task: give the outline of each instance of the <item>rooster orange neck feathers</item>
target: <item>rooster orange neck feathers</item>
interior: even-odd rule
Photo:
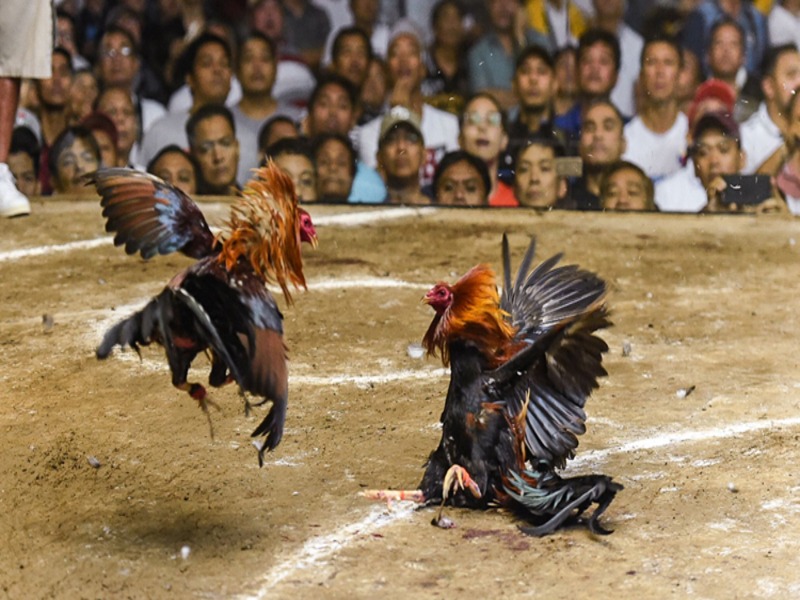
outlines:
[[[217,237],[222,243],[222,248],[218,259],[228,271],[232,270],[241,258],[245,259],[259,276],[269,283],[274,283],[280,286],[287,302],[292,303],[289,286],[306,287],[302,268],[297,199],[291,179],[274,163],[270,160],[267,165],[259,169],[238,200],[232,205],[228,225],[229,231]]]
[[[449,365],[449,344],[456,341],[471,342],[482,352],[490,367],[494,368],[508,359],[514,353],[513,342],[515,329],[507,320],[507,315],[500,307],[494,272],[486,265],[478,265],[470,270],[449,288],[452,294],[452,303],[444,312],[435,316],[423,339],[423,344],[429,355],[435,355],[438,349],[444,365]]]

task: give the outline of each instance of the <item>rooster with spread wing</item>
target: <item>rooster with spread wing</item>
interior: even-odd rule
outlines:
[[[452,373],[441,421],[443,430],[439,446],[430,456],[419,489],[411,491],[369,490],[361,494],[372,499],[408,499],[427,504],[437,503],[476,508],[500,505],[515,511],[532,524],[521,531],[533,535],[546,535],[566,523],[580,521],[582,513],[594,503],[598,505],[586,523],[594,534],[611,533],[596,522],[622,486],[603,475],[562,478],[555,472],[573,457],[579,435],[585,431],[584,404],[600,377],[606,375],[601,363],[608,346],[595,332],[610,325],[606,305],[606,285],[598,276],[574,266],[556,266],[562,255],[554,256],[530,271],[536,245],[533,239],[512,284],[508,243],[503,237],[504,286],[502,298],[498,295],[494,272],[486,265],[477,265],[452,285],[438,283],[423,299],[436,313],[422,343],[430,355],[439,354]],[[440,509],[434,523],[443,527],[452,526]]]
[[[257,455],[261,466],[264,452],[275,448],[282,438],[288,395],[287,351],[283,340],[282,314],[265,284],[277,284],[291,304],[290,286],[305,288],[301,251],[301,241],[316,246],[317,236],[310,215],[298,206],[292,180],[271,161],[258,171],[231,208],[226,230],[214,237],[198,206],[178,189],[149,174],[125,168],[104,169],[88,176],[87,181],[95,185],[100,196],[107,231],[115,232],[114,245],[124,245],[128,254],[140,253],[143,258],[178,251],[198,261],[171,279],[165,289],[142,309],[109,329],[96,352],[101,360],[109,356],[114,346],[130,346],[139,353],[139,347],[155,342],[164,347],[175,387],[189,393],[208,415],[208,394],[203,384],[187,381],[189,367],[198,354],[207,351],[211,358],[210,385],[217,387],[235,380],[243,395],[246,391],[264,400],[251,404],[245,396],[245,410],[272,400],[270,411],[251,436],[265,436]]]

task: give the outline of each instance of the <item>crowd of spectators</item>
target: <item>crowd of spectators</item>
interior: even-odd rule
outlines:
[[[24,82],[8,163],[20,191],[29,196],[87,193],[81,176],[99,167],[128,166],[153,173],[190,194],[236,195],[258,166],[270,158],[290,174],[301,202],[376,203],[683,212],[722,211],[772,211],[800,214],[800,0],[404,0],[62,0],[58,3],[51,78]],[[769,181],[768,197],[734,199],[725,190],[736,175]]]

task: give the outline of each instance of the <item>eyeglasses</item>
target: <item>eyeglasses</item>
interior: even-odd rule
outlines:
[[[485,116],[478,112],[468,112],[464,114],[464,123],[479,126],[484,123],[496,127],[502,125],[502,116],[500,112],[494,111],[486,114]]]
[[[101,53],[104,58],[108,58],[112,59],[118,56],[129,57],[133,55],[133,49],[129,46],[125,46],[118,49],[113,48],[105,50]]]

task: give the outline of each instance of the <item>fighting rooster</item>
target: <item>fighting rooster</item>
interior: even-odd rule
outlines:
[[[141,310],[110,328],[95,353],[100,360],[109,356],[114,346],[130,346],[139,353],[139,347],[155,342],[165,347],[174,386],[196,399],[208,417],[209,398],[203,384],[187,381],[189,367],[198,353],[207,352],[211,358],[210,385],[217,387],[235,380],[245,401],[245,411],[271,400],[270,410],[251,436],[265,436],[257,455],[262,466],[264,451],[274,449],[281,440],[287,407],[288,385],[286,349],[283,339],[282,314],[265,284],[278,284],[288,304],[292,302],[289,286],[305,288],[301,251],[301,241],[316,246],[317,236],[309,214],[299,207],[291,179],[272,162],[260,169],[232,205],[226,230],[214,237],[198,206],[184,193],[156,177],[123,167],[97,171],[86,178],[100,193],[107,231],[115,232],[114,245],[124,245],[128,254],[140,253],[143,258],[178,251],[198,261],[172,278],[164,290]],[[244,392],[264,399],[251,404]]]
[[[439,354],[445,366],[450,366],[451,377],[442,417],[442,436],[438,447],[431,453],[419,489],[411,491],[369,490],[362,494],[373,499],[410,499],[424,504],[442,503],[434,523],[445,528],[453,524],[441,515],[445,503],[477,509],[500,505],[522,515],[532,526],[520,528],[529,535],[545,535],[570,522],[580,522],[582,513],[594,503],[598,505],[586,523],[594,534],[611,533],[596,522],[622,487],[603,474],[562,479],[556,472],[572,456],[585,427],[584,404],[600,377],[606,375],[601,363],[607,344],[594,333],[610,325],[605,303],[607,286],[600,278],[573,265],[556,267],[562,255],[553,256],[531,271],[536,241],[531,242],[512,284],[508,240],[503,236],[504,285],[502,298],[498,295],[494,272],[486,265],[477,265],[452,285],[438,283],[423,299],[436,313],[422,343],[430,355]]]

